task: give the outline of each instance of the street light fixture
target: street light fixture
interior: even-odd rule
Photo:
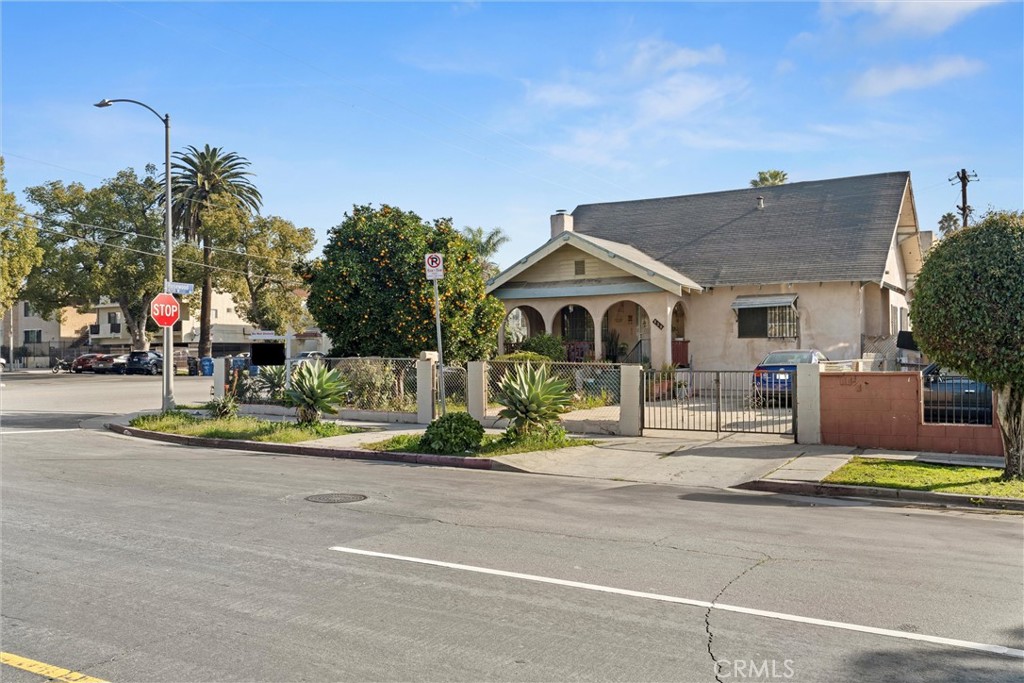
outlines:
[[[94,105],[99,108],[105,108],[119,102],[125,102],[135,104],[147,109],[163,122],[165,130],[165,284],[165,290],[173,280],[172,258],[173,254],[172,241],[171,188],[170,147],[170,120],[169,113],[161,116],[156,110],[142,102],[131,99],[104,99]],[[162,376],[163,384],[162,410],[166,411],[175,409],[173,383],[174,367],[173,326],[163,327],[163,340],[164,358]]]

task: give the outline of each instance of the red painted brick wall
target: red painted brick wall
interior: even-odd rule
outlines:
[[[1002,444],[998,426],[929,424],[923,422],[921,375],[917,372],[821,373],[821,426],[822,444],[845,445],[866,448],[1003,456]]]

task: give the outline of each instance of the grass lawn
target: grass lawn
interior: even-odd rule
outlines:
[[[251,417],[242,417],[211,419],[200,418],[180,412],[169,412],[159,415],[149,415],[136,417],[130,422],[131,426],[146,430],[198,437],[245,440],[279,443],[294,443],[364,431],[364,429],[327,423],[308,426],[300,426],[294,423],[264,420]]]
[[[825,483],[871,486],[972,495],[1024,498],[1024,481],[1001,481],[1002,470],[989,468],[931,464],[908,461],[898,461],[856,457],[824,479]]]
[[[469,457],[486,457],[545,450],[551,450],[568,447],[594,444],[597,441],[577,438],[554,439],[540,436],[527,438],[515,443],[506,442],[501,435],[485,434],[479,451],[460,454]],[[398,435],[382,441],[362,445],[371,450],[393,452],[430,453],[426,449],[420,446],[420,435]]]

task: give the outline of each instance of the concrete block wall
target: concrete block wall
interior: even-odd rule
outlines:
[[[866,448],[1003,456],[1002,443],[997,425],[925,424],[923,418],[921,375],[915,372],[821,373],[820,378],[820,426],[821,444],[844,445]]]

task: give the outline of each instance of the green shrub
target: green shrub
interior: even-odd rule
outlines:
[[[467,413],[463,412],[450,412],[434,421],[428,426],[421,442],[429,452],[440,454],[458,454],[478,449],[481,444],[484,434],[484,430],[480,423]]]
[[[365,410],[382,410],[395,407],[397,392],[396,376],[389,363],[371,359],[346,360],[341,368],[351,393],[351,400],[355,408]]]
[[[561,338],[546,334],[540,334],[524,341],[520,347],[520,351],[533,352],[545,356],[554,361],[565,361],[566,357],[566,352]]]
[[[565,381],[548,375],[548,364],[542,364],[535,366],[528,362],[521,365],[516,365],[513,371],[504,376],[495,397],[496,401],[505,408],[498,415],[509,420],[512,433],[520,437],[546,428],[557,421],[561,413],[568,409],[571,400],[571,396]]]
[[[318,363],[301,363],[294,373],[291,383],[291,388],[284,392],[284,404],[297,408],[296,417],[299,425],[316,424],[324,413],[334,414],[338,412],[334,406],[345,401],[347,388],[346,383],[338,371],[329,369]]]

